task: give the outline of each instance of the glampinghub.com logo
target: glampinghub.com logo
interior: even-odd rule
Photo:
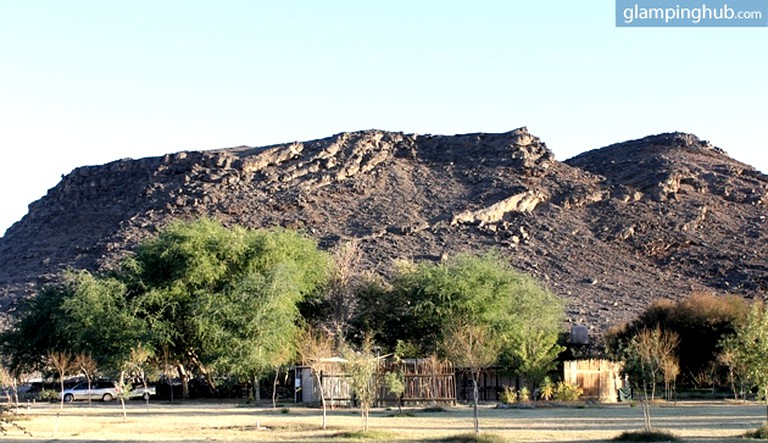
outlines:
[[[721,0],[717,1],[691,0],[672,1],[664,0],[616,0],[616,26],[624,27],[768,27],[768,0]]]

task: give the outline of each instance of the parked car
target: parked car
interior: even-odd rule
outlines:
[[[81,382],[71,388],[66,389],[61,393],[59,398],[63,398],[64,402],[70,402],[80,400],[101,400],[106,402],[111,401],[117,397],[120,392],[119,386],[114,381],[95,381],[91,383],[90,390],[87,382]]]
[[[145,387],[142,385],[134,385],[128,393],[127,397],[132,399],[135,398],[141,398],[148,401],[150,397],[156,395],[156,386],[149,386]]]

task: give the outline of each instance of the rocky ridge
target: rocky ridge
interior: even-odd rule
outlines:
[[[30,205],[29,213],[0,239],[0,298],[6,311],[12,310],[16,300],[33,292],[35,285],[55,280],[66,267],[93,269],[112,266],[139,241],[174,219],[213,215],[226,223],[257,227],[280,225],[305,230],[327,248],[347,238],[359,238],[371,268],[387,274],[394,258],[438,260],[458,252],[496,248],[520,269],[535,276],[556,293],[568,298],[568,320],[599,330],[634,315],[655,298],[681,298],[693,291],[728,292],[763,298],[768,288],[768,263],[765,258],[768,177],[692,135],[679,133],[664,134],[604,147],[559,163],[542,141],[522,128],[507,133],[442,136],[406,134],[371,130],[340,134],[324,139],[262,147],[242,147],[202,152],[184,152],[137,160],[124,159],[104,165],[77,168],[40,200]]]

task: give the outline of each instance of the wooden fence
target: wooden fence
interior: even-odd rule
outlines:
[[[610,403],[618,401],[618,391],[623,385],[621,376],[622,364],[605,360],[578,360],[564,362],[564,381],[577,385],[583,389],[583,398],[595,400],[602,402]]]
[[[453,365],[449,362],[440,360],[435,357],[417,359],[404,359],[399,364],[389,363],[384,367],[385,371],[399,370],[402,374],[405,387],[405,391],[402,398],[404,404],[416,405],[431,404],[454,404],[456,400],[456,383]],[[382,387],[379,396],[379,403],[389,405],[396,404],[396,398]]]
[[[454,369],[451,363],[432,358],[406,359],[398,363],[390,362],[383,362],[380,369],[380,374],[390,371],[398,371],[402,374],[405,390],[402,396],[403,405],[419,405],[452,404],[456,403],[456,382]],[[350,405],[352,401],[350,387],[340,365],[334,370],[323,371],[320,376],[327,402],[331,405]],[[320,393],[316,386],[316,380],[309,367],[296,367],[296,402],[304,402],[315,403],[320,402]],[[397,406],[398,398],[381,386],[378,393],[377,406]]]

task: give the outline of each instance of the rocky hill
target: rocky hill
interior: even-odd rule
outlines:
[[[728,292],[763,298],[768,288],[767,231],[768,177],[690,134],[675,133],[652,136],[587,152],[564,162],[556,161],[543,142],[523,128],[506,133],[439,136],[370,131],[338,134],[330,138],[265,147],[244,147],[202,152],[185,152],[138,160],[124,159],[100,166],[78,167],[44,197],[30,205],[29,214],[10,228],[0,240],[0,298],[4,311],[12,311],[15,300],[33,292],[35,285],[55,280],[62,269],[111,267],[139,241],[173,219],[213,215],[226,223],[257,227],[280,225],[306,230],[326,248],[348,238],[360,238],[370,267],[387,274],[393,259],[434,260],[463,251],[498,249],[518,268],[537,277],[552,290],[568,299],[568,320],[599,330],[639,312],[654,298],[681,298],[694,291]]]

